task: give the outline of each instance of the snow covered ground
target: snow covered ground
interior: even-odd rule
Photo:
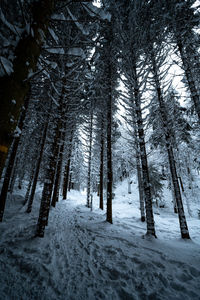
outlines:
[[[60,200],[55,209],[51,209],[48,226],[43,239],[34,237],[35,230],[38,214],[39,200],[41,196],[41,188],[37,189],[33,210],[31,214],[27,214],[22,206],[24,191],[16,191],[7,204],[4,221],[0,226],[0,299],[54,299],[73,300],[86,299],[90,300],[101,299],[150,299],[154,300],[159,299],[200,299],[200,221],[194,211],[194,216],[190,217],[186,211],[188,225],[192,241],[181,241],[177,214],[176,216],[173,212],[170,193],[166,188],[164,195],[168,206],[162,209],[154,208],[157,239],[149,240],[143,237],[146,231],[146,224],[140,222],[140,215],[136,182],[132,186],[132,194],[127,194],[127,180],[117,186],[113,203],[113,225],[105,223],[105,211],[98,210],[98,198],[94,195],[93,211],[85,207],[86,195],[82,192],[73,191],[69,193],[67,201]]]

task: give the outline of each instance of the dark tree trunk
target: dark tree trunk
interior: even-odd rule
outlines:
[[[68,152],[68,156],[67,163],[65,167],[64,175],[63,186],[63,200],[66,200],[67,198],[67,191],[69,183],[69,177],[70,167],[71,159],[72,147],[73,133],[73,129],[71,132],[69,148]]]
[[[136,157],[137,173],[138,183],[139,195],[140,205],[141,221],[144,222],[145,222],[145,209],[144,205],[145,201],[144,196],[144,186],[143,182],[142,175],[141,165],[139,152],[138,145],[138,141],[136,141]],[[136,136],[137,138],[137,133]]]
[[[28,201],[31,188],[34,176],[35,171],[35,167],[33,165],[32,170],[30,176],[29,182],[26,193],[23,205],[27,205],[26,204]]]
[[[25,212],[29,213],[31,212],[36,188],[39,174],[40,167],[42,159],[45,143],[47,134],[48,124],[48,118],[45,123],[43,132],[41,140],[40,150],[36,165],[35,172],[34,176],[33,181],[31,192],[28,203],[27,211]]]
[[[56,163],[58,156],[59,149],[58,144],[60,142],[61,136],[61,132],[60,128],[63,128],[63,122],[64,118],[67,108],[67,106],[64,107],[64,102],[65,96],[64,98],[65,90],[65,80],[64,78],[62,91],[60,99],[60,109],[61,117],[56,121],[58,122],[54,139],[51,145],[51,150],[49,154],[49,158],[48,160],[49,162],[46,169],[46,174],[45,179],[42,196],[37,226],[36,232],[36,236],[40,237],[44,237],[45,226],[47,226],[48,222],[49,212],[50,208],[51,198],[53,187],[56,168]]]
[[[67,198],[67,192],[69,185],[69,177],[70,169],[71,157],[69,157],[67,161],[67,163],[65,167],[64,177],[63,188],[63,200],[66,200]]]
[[[152,204],[152,196],[149,177],[148,163],[147,158],[145,142],[145,138],[143,126],[142,112],[141,109],[140,97],[138,79],[137,73],[136,66],[135,62],[133,60],[133,70],[134,88],[133,86],[135,105],[136,117],[138,134],[141,163],[142,169],[142,174],[144,186],[145,206],[146,213],[147,231],[147,235],[151,235],[156,237],[155,230],[153,213]]]
[[[190,238],[186,220],[183,206],[181,194],[179,185],[178,180],[176,168],[174,156],[173,149],[171,145],[171,140],[170,131],[168,125],[168,118],[166,109],[161,89],[160,84],[158,72],[156,63],[154,51],[152,49],[151,54],[151,59],[153,70],[153,74],[156,87],[158,102],[159,102],[160,112],[162,120],[163,128],[165,136],[165,139],[169,162],[171,175],[174,188],[174,190],[177,206],[179,219],[181,234],[182,238],[186,238],[188,239]]]
[[[92,151],[92,143],[93,127],[93,110],[91,109],[90,119],[89,136],[89,151],[88,166],[87,183],[87,203],[86,205],[89,209],[90,205],[90,201],[91,187],[91,167]]]
[[[64,146],[64,141],[65,135],[66,134],[62,133],[61,140],[62,143],[60,148],[60,152],[59,154],[57,166],[55,180],[54,185],[54,189],[51,204],[54,208],[56,206],[56,202],[58,202],[59,196],[60,181],[61,177],[62,165],[63,156]]]
[[[14,54],[13,68],[14,72],[8,76],[0,77],[0,84],[1,88],[0,93],[0,128],[1,126],[0,135],[0,174],[1,174],[4,166],[8,151],[12,141],[12,134],[16,125],[16,121],[18,118],[25,98],[29,90],[29,82],[26,80],[31,69],[34,71],[36,70],[38,58],[41,52],[41,47],[43,43],[43,38],[48,29],[49,18],[54,9],[54,0],[40,0],[32,3],[32,19],[31,30],[34,34],[27,35],[25,30],[17,45]],[[11,114],[15,120],[14,124],[10,122]],[[13,98],[16,101],[14,106],[12,102]]]
[[[107,111],[107,221],[112,224],[112,182],[113,178],[112,167],[112,96],[110,95],[108,100]]]
[[[99,208],[103,210],[103,185],[104,171],[103,173],[104,167],[104,123],[103,116],[102,114],[101,129],[101,142],[100,159],[100,174],[99,191]]]
[[[72,173],[69,174],[69,179],[68,192],[70,192],[72,184]]]

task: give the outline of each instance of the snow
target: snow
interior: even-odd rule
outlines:
[[[72,13],[68,7],[67,10],[71,18],[74,22],[77,27],[82,33],[83,35],[87,35],[89,34],[89,30],[86,28],[84,28],[82,24],[77,21],[77,17],[75,17]]]
[[[111,19],[111,14],[108,12],[107,12],[101,8],[98,7],[93,5],[92,3],[87,3],[87,5],[85,4],[84,3],[84,7],[88,13],[91,17],[94,17],[98,15],[100,18],[100,19],[109,21],[110,23]]]
[[[0,19],[10,30],[10,31],[16,35],[20,35],[19,36],[23,33],[24,29],[22,29],[17,26],[10,23],[6,18],[3,13],[2,9],[0,7]]]
[[[52,37],[57,44],[59,42],[59,38],[58,37],[55,33],[53,29],[49,28],[48,29]]]
[[[75,48],[70,48],[67,53],[69,54],[67,55],[79,56],[83,58],[84,60],[86,57],[86,56],[83,49],[81,48],[73,47]]]
[[[1,66],[0,70],[0,76],[1,76],[5,75],[4,73],[6,73],[6,75],[8,75],[10,75],[13,71],[13,66],[12,62],[5,58],[6,57],[0,56],[0,60],[1,64],[0,65],[4,66],[3,67],[3,69]]]
[[[55,47],[53,48],[54,47],[46,49],[49,53],[58,54],[65,54],[65,52],[63,48],[59,47],[57,48]]]
[[[59,13],[61,14],[53,14],[51,17],[51,19],[56,20],[60,20],[65,21],[66,19],[63,13]]]
[[[47,228],[43,239],[34,237],[39,210],[39,204],[42,192],[42,187],[38,186],[32,213],[28,215],[22,205],[26,189],[15,190],[14,195],[9,197],[5,213],[4,222],[0,224],[0,299],[111,299],[115,300],[122,299],[199,299],[200,283],[200,241],[199,228],[200,222],[198,218],[190,217],[186,211],[189,230],[192,237],[191,241],[180,240],[180,235],[177,215],[173,213],[171,201],[171,193],[166,188],[164,193],[166,208],[154,208],[157,239],[148,239],[143,237],[146,231],[146,224],[140,222],[140,214],[136,179],[133,177],[132,194],[128,194],[128,184],[126,180],[118,184],[114,192],[116,196],[113,201],[113,224],[105,223],[105,212],[98,209],[98,196],[93,193],[93,210],[86,208],[86,193],[75,191],[68,192],[68,199],[64,201],[61,197],[55,209],[51,209]]]
[[[19,127],[17,126],[15,129],[13,137],[14,135],[15,138],[20,137],[21,133],[21,131]]]

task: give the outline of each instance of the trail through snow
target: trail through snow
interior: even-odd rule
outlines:
[[[198,220],[192,220],[194,240],[190,241],[182,241],[176,231],[169,237],[173,226],[168,224],[177,222],[177,216],[172,215],[169,222],[166,214],[156,216],[160,219],[157,228],[159,239],[148,240],[142,237],[146,230],[144,224],[139,222],[139,212],[136,204],[123,200],[123,193],[113,202],[114,214],[114,225],[105,222],[105,213],[96,208],[97,203],[94,198],[94,212],[84,207],[85,195],[77,192],[72,192],[66,201],[60,200],[55,209],[51,209],[48,226],[43,239],[34,237],[35,225],[37,221],[39,200],[41,194],[39,190],[36,195],[35,203],[32,214],[27,214],[22,207],[23,196],[19,195],[13,196],[9,201],[5,216],[5,221],[0,226],[0,299],[54,299],[58,300],[101,299],[117,300],[122,299],[150,299],[154,300],[177,299],[200,299],[200,239],[196,239],[197,229],[194,224],[199,225]],[[137,195],[129,195],[129,201]],[[119,207],[124,209],[120,216]]]

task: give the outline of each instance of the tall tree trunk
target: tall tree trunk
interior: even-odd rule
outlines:
[[[144,202],[145,204],[144,195],[144,187],[143,183],[142,174],[140,158],[138,146],[138,142],[136,139],[136,161],[137,171],[138,185],[139,195],[140,205],[141,221],[144,222],[145,222],[145,211]],[[137,138],[137,134],[136,132],[136,136]]]
[[[38,58],[40,54],[45,34],[47,33],[48,27],[49,19],[54,9],[54,0],[42,0],[33,2],[31,6],[32,19],[31,32],[28,36],[26,30],[22,35],[14,52],[13,71],[12,75],[0,77],[0,84],[1,87],[0,92],[0,132],[0,174],[1,174],[4,166],[8,151],[12,141],[12,134],[19,116],[21,108],[24,102],[24,100],[29,90],[29,83],[27,79],[30,70],[35,71],[36,69]],[[15,122],[10,122],[11,114],[15,121]],[[15,105],[13,104],[13,100],[15,100]]]
[[[65,133],[62,132],[61,139],[61,143],[62,143],[60,148],[60,152],[59,154],[57,166],[55,180],[54,185],[54,189],[51,204],[54,208],[56,206],[56,202],[58,202],[59,194],[60,183],[62,167],[63,153],[64,149],[64,145]]]
[[[5,174],[1,191],[0,198],[0,222],[2,222],[7,196],[10,180],[13,169],[14,163],[15,163],[16,155],[20,139],[21,134],[19,131],[14,138],[14,140],[11,151],[8,161],[8,163]],[[25,105],[25,106],[21,113],[18,124],[18,127],[20,131],[22,130],[26,114],[27,108],[28,108],[29,96],[26,98]]]
[[[64,175],[63,188],[63,200],[66,200],[67,198],[67,192],[69,185],[69,178],[70,170],[71,158],[69,155],[66,166],[65,167]]]
[[[158,72],[154,52],[152,47],[151,56],[152,68],[154,79],[154,80],[156,87],[158,102],[159,102],[160,112],[162,120],[163,128],[165,136],[165,141],[167,150],[170,169],[174,190],[177,206],[179,219],[181,234],[182,238],[186,238],[188,239],[190,238],[186,220],[183,206],[181,194],[179,185],[178,180],[177,172],[175,162],[173,150],[171,143],[170,131],[168,127],[168,118],[166,109],[161,89],[160,84]]]
[[[42,196],[38,220],[36,231],[36,236],[40,237],[44,237],[45,226],[48,224],[48,220],[51,200],[51,198],[53,187],[56,168],[56,163],[58,155],[58,144],[60,140],[61,136],[61,131],[60,129],[62,126],[63,119],[65,115],[67,108],[67,106],[63,107],[65,96],[64,98],[65,92],[65,85],[66,81],[65,77],[63,81],[63,86],[60,99],[60,109],[61,117],[56,121],[58,122],[54,139],[51,144],[51,149],[49,153],[48,162],[49,162],[46,168],[45,181],[44,183]]]
[[[101,129],[101,142],[100,159],[100,174],[99,191],[99,208],[103,210],[103,187],[104,171],[103,173],[104,169],[104,123],[103,116],[102,114]]]
[[[63,186],[63,200],[66,200],[67,198],[67,191],[69,183],[69,176],[71,160],[72,147],[73,133],[73,129],[72,129],[70,137],[70,141],[68,142],[70,142],[68,152],[68,156],[67,163],[65,167],[64,175]]]
[[[147,231],[147,235],[151,235],[156,237],[155,230],[153,213],[152,204],[152,196],[150,184],[148,165],[146,150],[145,142],[145,138],[143,126],[143,121],[142,116],[141,105],[139,89],[138,79],[136,65],[133,59],[133,75],[134,85],[133,89],[135,104],[136,119],[139,142],[140,156],[141,160],[142,172],[143,181],[144,185],[145,207],[146,213]]]
[[[107,109],[107,218],[106,221],[112,224],[112,183],[113,179],[112,164],[112,99],[111,90],[108,98]]]
[[[29,196],[33,180],[35,171],[35,166],[32,166],[31,174],[30,175],[29,182],[26,193],[23,205],[26,205],[27,201],[28,203],[29,197]]]
[[[89,151],[88,166],[87,183],[87,205],[86,205],[89,209],[90,205],[90,201],[91,187],[91,168],[92,152],[92,147],[93,131],[93,110],[91,107],[90,119],[89,136]]]
[[[44,125],[44,128],[41,140],[40,150],[36,165],[35,172],[34,176],[33,181],[31,192],[28,203],[27,211],[25,212],[29,213],[31,212],[32,208],[33,201],[37,184],[39,173],[41,163],[43,155],[45,143],[47,134],[48,124],[48,117]]]

